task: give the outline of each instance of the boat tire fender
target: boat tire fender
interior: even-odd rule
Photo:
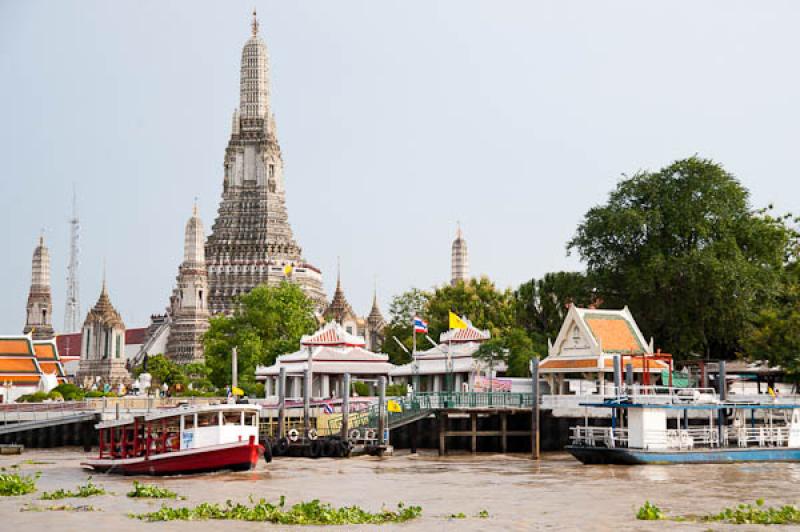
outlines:
[[[286,455],[289,449],[290,445],[288,440],[284,437],[279,439],[276,445],[278,451],[276,454],[280,456]]]
[[[349,457],[352,450],[352,444],[350,441],[344,440],[340,442],[339,452],[339,456],[343,458]]]
[[[322,441],[315,439],[310,442],[309,449],[309,456],[312,458],[319,458],[322,452]]]
[[[271,462],[273,457],[272,446],[271,446],[268,441],[264,446],[264,458],[266,463],[270,463]]]

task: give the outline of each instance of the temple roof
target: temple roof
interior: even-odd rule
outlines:
[[[340,323],[342,323],[346,318],[357,319],[357,316],[353,309],[347,300],[342,289],[340,275],[337,275],[337,283],[333,298],[328,306],[323,313],[324,320],[334,320]]]
[[[371,325],[378,325],[385,322],[385,320],[382,314],[378,305],[377,296],[377,292],[375,292],[373,296],[373,302],[371,310],[367,318],[367,322]]]
[[[492,336],[488,330],[480,330],[476,328],[468,321],[468,327],[463,329],[451,329],[445,332],[440,335],[440,342],[443,343],[450,342],[454,343],[477,342],[482,342],[487,340]]]
[[[53,374],[57,376],[60,384],[66,381],[66,375],[58,353],[57,345],[54,340],[47,340],[45,341],[33,341],[34,352],[42,372],[46,374]]]
[[[31,337],[21,336],[0,337],[0,385],[10,382],[16,385],[26,385],[37,386],[42,376],[42,370],[35,355]]]
[[[106,326],[125,328],[124,323],[120,315],[114,307],[110,300],[106,287],[105,281],[103,281],[101,293],[97,302],[87,315],[85,322],[99,322]]]
[[[336,321],[332,321],[327,323],[317,331],[311,335],[306,335],[301,338],[301,346],[326,346],[349,347],[362,347],[366,344],[363,337],[354,335],[346,332],[342,326]]]

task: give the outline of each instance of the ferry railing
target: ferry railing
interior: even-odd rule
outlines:
[[[33,403],[14,403],[0,404],[0,412],[2,412],[3,424],[33,421],[42,421],[60,418],[74,414],[94,410],[86,401],[51,401],[53,402]]]
[[[573,445],[591,447],[620,448],[628,447],[628,430],[622,428],[602,427],[580,426],[572,427],[571,441]]]

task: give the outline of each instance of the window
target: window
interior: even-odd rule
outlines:
[[[42,324],[46,324],[47,322],[47,311],[48,310],[44,309],[42,311]]]
[[[269,176],[270,178],[274,178],[275,174],[275,166],[274,164],[270,164],[269,167]]]
[[[217,413],[213,412],[209,413],[204,413],[198,414],[198,421],[197,426],[200,427],[216,426],[218,424],[217,417]]]
[[[241,425],[241,412],[223,412],[223,425]]]
[[[198,295],[198,305],[201,309],[203,306],[203,291],[201,290],[199,290]]]
[[[117,359],[119,359],[121,355],[121,336],[119,333],[116,337],[116,344],[115,355]]]

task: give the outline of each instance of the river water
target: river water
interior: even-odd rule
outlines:
[[[750,464],[667,466],[583,466],[564,453],[547,454],[537,463],[522,455],[454,455],[441,459],[434,453],[423,452],[418,455],[401,454],[388,458],[362,457],[343,459],[280,458],[267,465],[262,461],[255,471],[165,478],[138,478],[164,486],[189,498],[169,505],[194,505],[202,502],[247,501],[249,496],[277,501],[284,494],[288,504],[317,498],[335,505],[357,505],[376,512],[383,505],[394,507],[399,501],[423,507],[422,517],[408,523],[381,527],[392,530],[722,530],[727,529],[748,530],[752,527],[666,522],[645,522],[635,520],[636,509],[648,499],[672,515],[702,514],[720,511],[723,507],[764,497],[769,505],[800,502],[800,464]],[[288,529],[269,524],[226,521],[147,523],[128,518],[127,514],[156,510],[161,501],[126,498],[135,477],[95,475],[93,481],[115,494],[62,501],[37,501],[38,494],[16,497],[0,497],[0,530],[20,532],[30,530],[87,531],[166,530],[198,531]],[[79,449],[29,450],[20,456],[0,456],[0,466],[7,467],[18,463],[22,473],[42,472],[37,485],[39,492],[62,488],[74,489],[88,478],[78,463],[86,456]],[[26,502],[44,506],[55,504],[90,504],[100,511],[90,512],[20,511]],[[482,509],[490,513],[488,520],[475,517]],[[451,519],[447,516],[463,512],[467,519]],[[377,527],[334,527],[349,530]]]

